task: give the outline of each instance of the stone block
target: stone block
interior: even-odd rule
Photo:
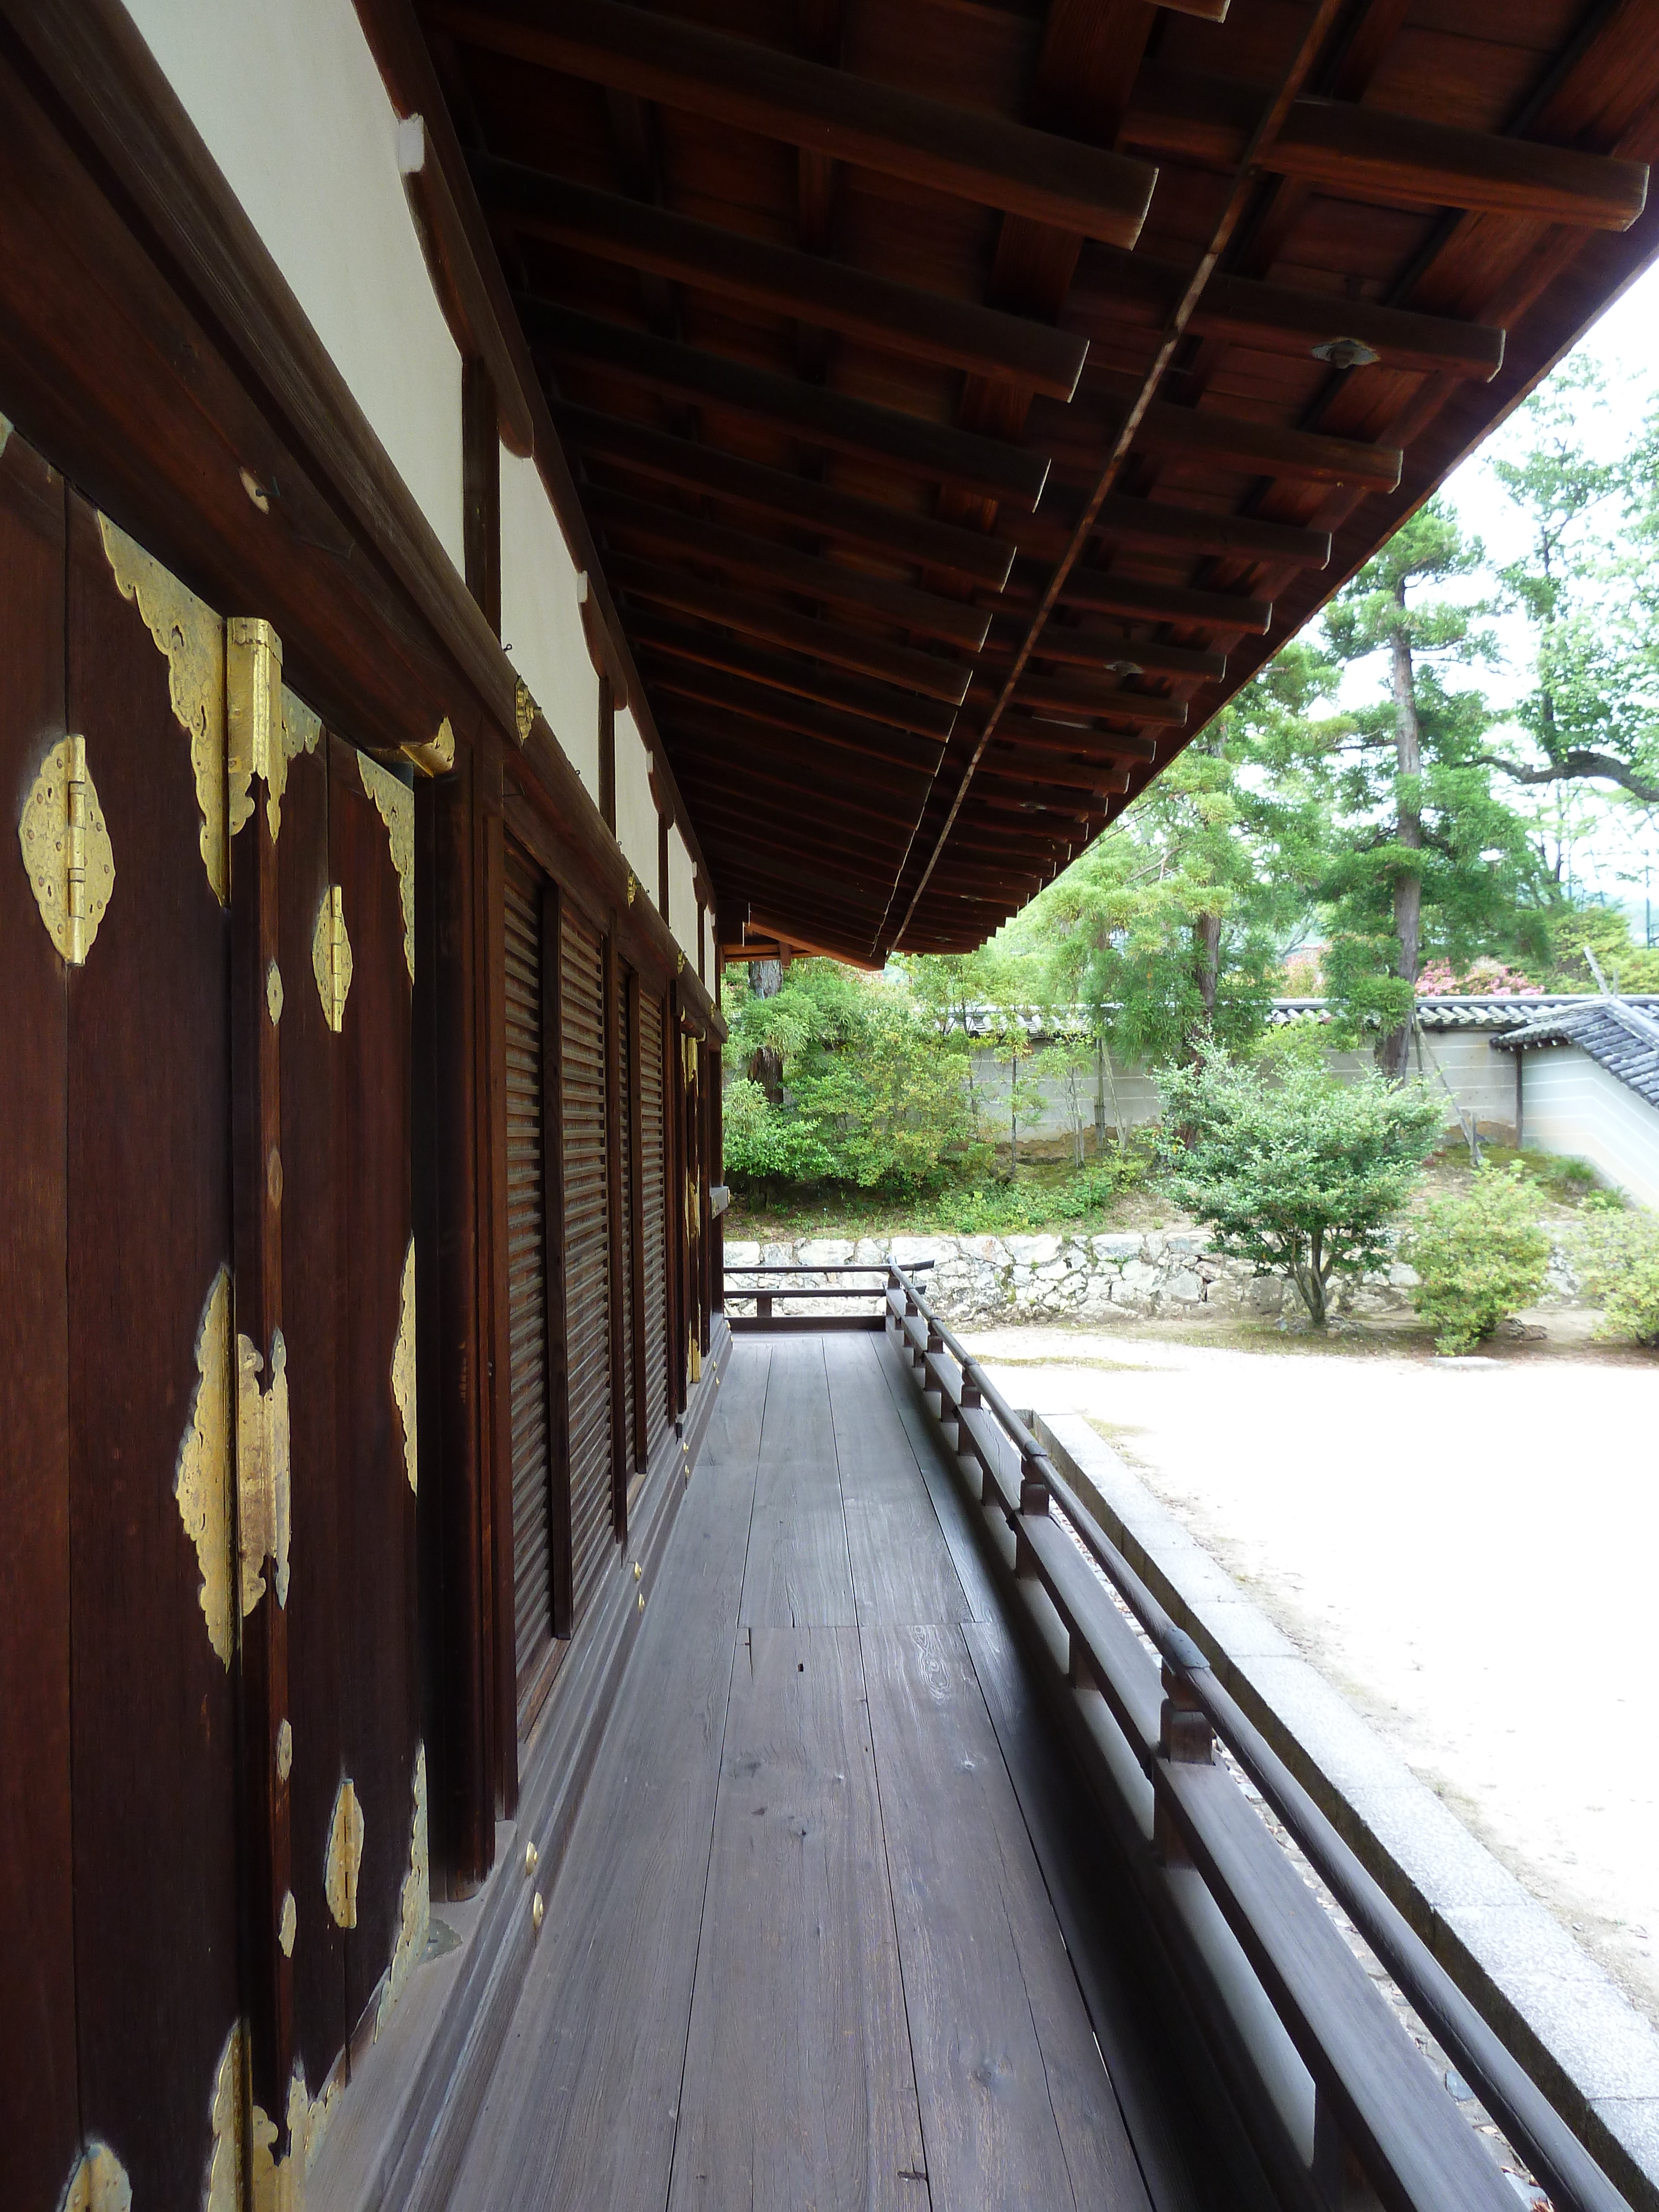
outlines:
[[[944,1237],[896,1237],[892,1241],[893,1256],[899,1265],[907,1268],[915,1262],[924,1260],[939,1261],[956,1256],[957,1249],[955,1240]]]
[[[1147,1260],[1133,1259],[1125,1262],[1121,1270],[1121,1282],[1123,1289],[1145,1296],[1161,1286],[1162,1270]]]
[[[1060,1248],[1060,1239],[1053,1235],[1009,1237],[1003,1241],[1009,1258],[1017,1263],[1032,1267],[1046,1265],[1058,1257]]]
[[[1165,1295],[1181,1303],[1195,1304],[1202,1301],[1205,1286],[1203,1280],[1194,1269],[1182,1268],[1176,1271],[1169,1278],[1164,1286]]]
[[[798,1245],[796,1257],[802,1267],[809,1269],[848,1263],[854,1259],[854,1249],[852,1240],[840,1238],[820,1238],[803,1241]]]
[[[1168,1231],[1164,1238],[1165,1249],[1171,1255],[1190,1255],[1203,1253],[1209,1240],[1205,1232],[1200,1230],[1189,1231]]]
[[[1254,1276],[1249,1279],[1247,1295],[1252,1310],[1265,1315],[1277,1315],[1283,1310],[1287,1286],[1284,1278],[1274,1276]]]
[[[1094,1236],[1090,1241],[1096,1261],[1120,1262],[1141,1257],[1143,1240],[1139,1233],[1115,1232]]]
[[[744,1242],[727,1242],[724,1247],[724,1263],[728,1267],[757,1265],[760,1261],[762,1247],[757,1240]]]

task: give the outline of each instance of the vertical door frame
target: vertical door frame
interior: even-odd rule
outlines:
[[[610,1201],[607,1210],[608,1323],[610,1353],[611,1522],[616,1541],[626,1543],[629,1477],[631,1457],[626,1413],[625,1340],[623,1290],[628,1225],[623,1220],[622,1038],[618,1002],[619,963],[614,929],[605,933],[601,953],[601,987],[603,994],[606,1172]]]
[[[541,904],[543,1013],[543,1163],[549,1438],[549,1556],[552,1634],[556,1640],[568,1639],[573,1632],[574,1607],[570,1462],[563,1142],[562,894],[555,879],[544,871]]]
[[[483,1488],[489,1498],[491,1536],[487,1571],[492,1596],[495,1810],[498,1817],[512,1818],[518,1798],[516,1629],[514,1577],[507,1212],[505,924],[505,838],[500,765],[478,757],[473,766],[475,911],[478,918],[477,994],[485,1015],[475,1035],[477,1183],[480,1199],[477,1266],[485,1381],[480,1395]]]
[[[634,1164],[633,1198],[628,1226],[631,1255],[630,1284],[634,1417],[631,1443],[633,1468],[642,1471],[647,1463],[649,1409],[647,1392],[645,1229],[642,1037],[640,976],[632,968],[627,973],[625,1018],[628,1028],[630,1080],[625,1109],[629,1116],[630,1149]]]

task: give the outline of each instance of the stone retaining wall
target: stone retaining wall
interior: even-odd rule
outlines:
[[[778,1281],[806,1288],[823,1280],[815,1271],[837,1263],[932,1261],[930,1301],[951,1325],[1065,1320],[1094,1324],[1215,1308],[1270,1316],[1300,1310],[1295,1292],[1282,1275],[1255,1276],[1249,1262],[1212,1253],[1202,1230],[1171,1229],[1084,1235],[896,1237],[887,1240],[824,1237],[765,1243],[728,1241],[724,1250],[727,1269],[763,1262],[797,1270]],[[1340,1280],[1332,1298],[1334,1312],[1365,1317],[1408,1311],[1414,1271],[1397,1262],[1355,1283]],[[1578,1304],[1577,1282],[1559,1246],[1553,1246],[1548,1291],[1543,1304]],[[848,1304],[790,1299],[787,1310],[804,1314],[849,1310]],[[744,1294],[740,1275],[727,1284],[729,1304]]]

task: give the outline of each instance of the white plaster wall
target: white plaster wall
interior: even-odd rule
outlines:
[[[434,294],[405,195],[396,151],[396,116],[349,0],[127,0],[135,22],[400,475],[458,569],[464,574],[460,360]]]
[[[669,839],[669,878],[670,925],[672,934],[685,954],[688,963],[696,969],[699,955],[697,906],[693,865],[677,824],[671,826]]]
[[[615,717],[617,837],[637,880],[654,906],[658,896],[659,819],[648,779],[649,755],[630,709],[623,708]]]
[[[587,649],[577,593],[577,571],[534,460],[501,447],[500,483],[502,642],[514,666],[596,805],[599,799],[599,678]]]
[[[1577,1045],[1537,1048],[1523,1056],[1523,1138],[1527,1146],[1586,1160],[1607,1181],[1647,1207],[1659,1208],[1659,1111]]]

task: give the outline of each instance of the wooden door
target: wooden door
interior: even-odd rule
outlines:
[[[561,901],[561,1000],[559,1042],[568,1480],[573,1572],[573,1617],[579,1621],[598,1582],[612,1546],[613,1417],[611,1361],[611,1218],[604,946],[600,934],[568,898]]]
[[[616,959],[610,1000],[612,1155],[616,1198],[612,1227],[612,1298],[615,1380],[613,1460],[618,1480],[613,1512],[618,1533],[625,1538],[629,1488],[635,1463],[635,1226],[637,1206],[637,1176],[634,1107],[637,1087],[637,1050],[632,1030],[633,977],[623,962]]]
[[[549,1254],[555,1242],[548,1182],[550,1136],[556,1136],[556,1099],[549,1097],[557,1007],[546,1006],[553,975],[544,952],[550,934],[556,946],[556,898],[538,869],[516,847],[507,847],[504,874],[505,941],[507,1337],[510,1380],[514,1648],[520,1732],[529,1727],[551,1673],[555,1639],[569,1632],[568,1513],[563,1493],[562,1350],[556,1278],[550,1279]]]
[[[668,1324],[668,1192],[663,1001],[641,985],[640,994],[641,1203],[644,1273],[643,1309],[647,1449],[653,1452],[672,1417]]]

